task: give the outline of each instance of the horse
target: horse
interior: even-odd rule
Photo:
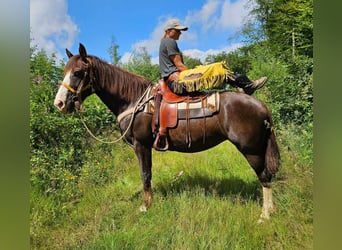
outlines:
[[[64,68],[64,78],[55,97],[54,104],[57,109],[64,113],[71,113],[78,109],[84,100],[94,92],[117,118],[123,139],[133,148],[139,163],[141,177],[143,185],[143,202],[140,207],[140,211],[147,211],[152,204],[152,188],[151,184],[152,174],[152,149],[155,136],[152,129],[153,118],[151,113],[144,112],[144,108],[151,99],[151,94],[149,90],[153,84],[144,77],[127,71],[117,66],[110,64],[95,56],[87,54],[86,48],[80,42],[78,55],[74,55],[66,48],[66,53],[69,59]],[[177,126],[168,130],[169,150],[187,153],[199,152],[213,147],[226,140],[230,141],[245,158],[254,171],[262,187],[263,199],[262,210],[259,221],[269,220],[273,208],[271,180],[280,168],[280,155],[273,128],[273,124],[270,112],[264,103],[252,96],[236,91],[224,91],[219,93],[220,97],[219,111],[209,117],[186,120],[178,120]],[[191,144],[187,141],[184,134],[188,129],[191,133]],[[205,123],[205,133],[202,129]]]

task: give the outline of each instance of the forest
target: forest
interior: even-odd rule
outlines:
[[[63,115],[52,104],[63,76],[64,62],[57,61],[56,55],[50,55],[34,46],[30,48],[30,241],[31,249],[313,249],[313,0],[256,0],[255,8],[249,14],[249,18],[240,31],[244,38],[244,46],[233,51],[207,56],[206,62],[227,61],[232,71],[246,73],[252,80],[264,75],[270,78],[265,86],[253,95],[265,103],[271,111],[281,155],[282,166],[274,181],[274,195],[276,210],[270,222],[264,227],[256,223],[261,207],[262,197],[258,180],[246,161],[230,143],[226,142],[205,152],[186,154],[171,152],[153,152],[153,181],[155,201],[150,211],[142,214],[138,211],[142,189],[137,160],[132,149],[123,142],[112,144],[99,143],[90,137],[77,114]],[[82,114],[90,130],[97,136],[109,141],[120,136],[116,118],[94,94],[85,101]],[[156,82],[160,78],[158,65],[152,64],[151,57],[145,48],[135,51],[128,63],[121,63],[117,45],[114,39],[107,49],[112,59],[111,63]],[[190,68],[203,63],[198,59],[184,56],[185,64]]]

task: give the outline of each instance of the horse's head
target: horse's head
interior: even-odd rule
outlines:
[[[86,97],[95,92],[92,85],[94,80],[94,75],[92,69],[91,62],[91,58],[87,56],[86,48],[80,43],[79,50],[79,55],[73,55],[70,51],[66,49],[66,53],[69,59],[65,67],[64,72],[64,78],[54,100],[54,104],[58,110],[64,113],[68,113],[73,112],[75,108],[79,109],[81,104]]]

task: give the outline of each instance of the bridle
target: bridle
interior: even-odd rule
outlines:
[[[84,84],[84,79],[82,79],[80,84],[76,90],[67,84],[68,83],[63,82],[60,84],[66,88],[76,96],[78,101],[82,101],[82,100],[81,96],[84,91],[90,88],[92,88],[92,93],[96,92],[95,91],[90,82],[89,80],[89,84],[85,85]]]
[[[90,88],[91,88],[91,94],[95,93],[95,88],[94,90],[93,84],[95,79],[94,74],[90,66],[89,65],[91,66],[91,62],[90,58],[87,58],[88,62],[89,63],[84,63],[85,67],[84,75],[79,84],[76,90],[65,82],[62,82],[61,85],[69,90],[73,95],[72,99],[73,99],[74,102],[78,101],[81,104],[83,100],[82,99],[82,93],[83,93]],[[89,81],[87,81],[87,78],[89,78]],[[88,72],[89,70],[89,74]]]

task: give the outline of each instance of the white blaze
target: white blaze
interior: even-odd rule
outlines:
[[[60,111],[64,111],[66,107],[65,106],[68,90],[67,88],[62,85],[59,88],[57,93],[55,97],[54,104]],[[70,86],[70,74],[71,76],[70,70],[65,76],[63,80],[64,83]]]

